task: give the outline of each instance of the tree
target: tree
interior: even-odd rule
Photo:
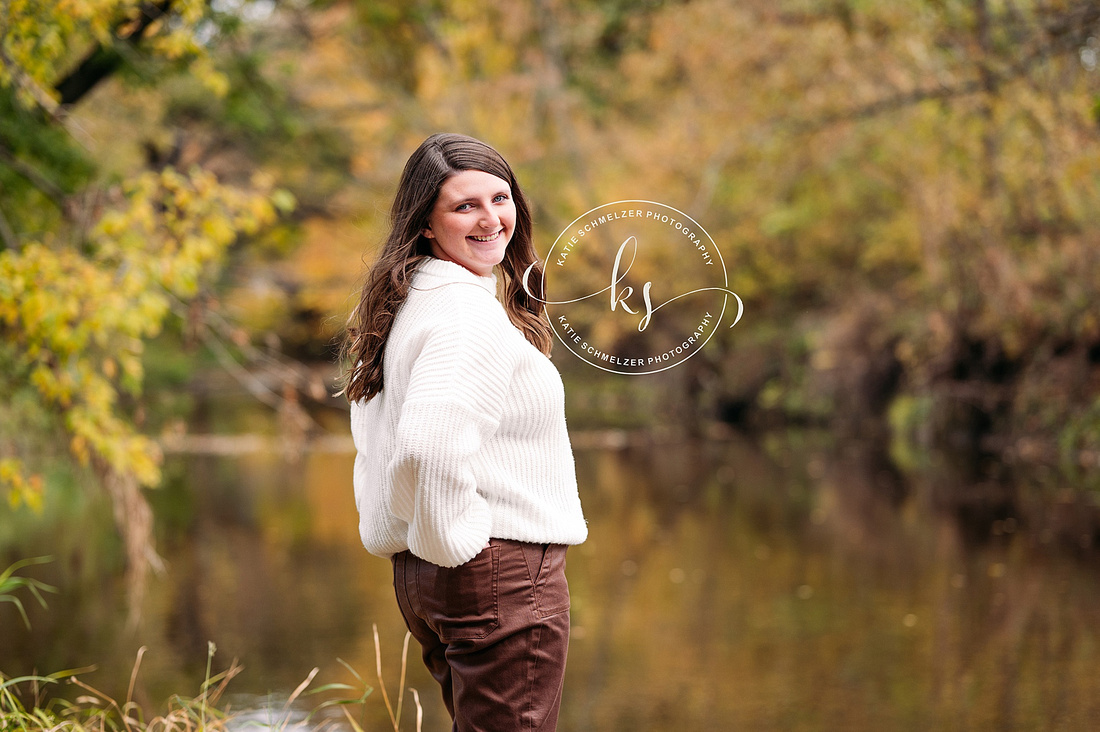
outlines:
[[[155,74],[182,72],[201,78],[211,94],[225,94],[226,81],[199,40],[207,12],[202,0],[41,3],[34,0],[5,0],[0,9],[0,104],[5,112],[0,129],[0,311],[0,486],[12,506],[39,504],[44,484],[42,469],[53,451],[47,446],[60,439],[74,463],[90,467],[110,496],[117,525],[125,541],[133,610],[139,606],[146,568],[157,561],[153,550],[151,514],[140,489],[159,482],[158,445],[135,426],[134,414],[143,383],[142,355],[146,341],[158,334],[173,311],[179,311],[217,276],[231,244],[274,222],[278,207],[288,208],[293,200],[267,176],[256,176],[244,186],[225,185],[199,166],[180,171],[167,164],[112,179],[101,178],[67,126],[71,111],[98,83],[119,72]]]

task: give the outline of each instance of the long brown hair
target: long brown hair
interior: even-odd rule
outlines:
[[[516,210],[516,224],[502,262],[504,307],[513,325],[541,352],[549,354],[552,344],[550,325],[542,318],[545,297],[543,269],[532,243],[532,224],[529,206],[509,165],[495,149],[477,139],[458,134],[440,133],[427,138],[410,157],[404,168],[391,210],[391,230],[376,261],[370,268],[357,305],[349,318],[341,351],[342,360],[347,364],[342,391],[350,402],[372,398],[383,389],[383,353],[397,312],[408,295],[412,274],[420,262],[431,255],[430,241],[422,235],[443,183],[459,171],[478,170],[497,176],[509,183]],[[524,271],[533,264],[528,281],[529,296],[522,283]]]

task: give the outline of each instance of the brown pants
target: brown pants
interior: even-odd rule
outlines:
[[[393,556],[395,588],[399,606],[409,630],[422,647],[424,663],[439,683],[456,732],[514,732],[518,730],[555,731],[561,698],[569,634],[569,595],[565,572],[565,546],[492,539],[489,546],[466,564],[453,568],[443,568],[420,559],[406,551]]]

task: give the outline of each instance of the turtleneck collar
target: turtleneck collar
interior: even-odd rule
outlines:
[[[477,285],[486,290],[495,297],[496,291],[497,278],[495,273],[483,277],[474,273],[457,263],[430,256],[419,264],[413,286],[419,289],[427,289],[455,282],[463,282]]]

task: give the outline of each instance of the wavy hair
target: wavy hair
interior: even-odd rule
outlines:
[[[371,398],[383,390],[383,363],[385,346],[399,308],[408,296],[412,275],[421,261],[432,255],[429,240],[422,235],[444,182],[459,171],[476,170],[494,175],[509,183],[516,211],[516,224],[500,266],[503,276],[503,305],[511,322],[539,351],[549,355],[552,344],[551,326],[543,319],[545,292],[544,271],[532,244],[532,224],[529,206],[509,165],[496,150],[475,138],[451,133],[438,133],[427,138],[410,157],[404,168],[391,210],[391,228],[379,255],[369,270],[357,305],[349,317],[341,350],[341,359],[347,366],[343,379],[343,393],[350,402]],[[523,286],[523,274],[533,264],[527,283],[531,296]]]

